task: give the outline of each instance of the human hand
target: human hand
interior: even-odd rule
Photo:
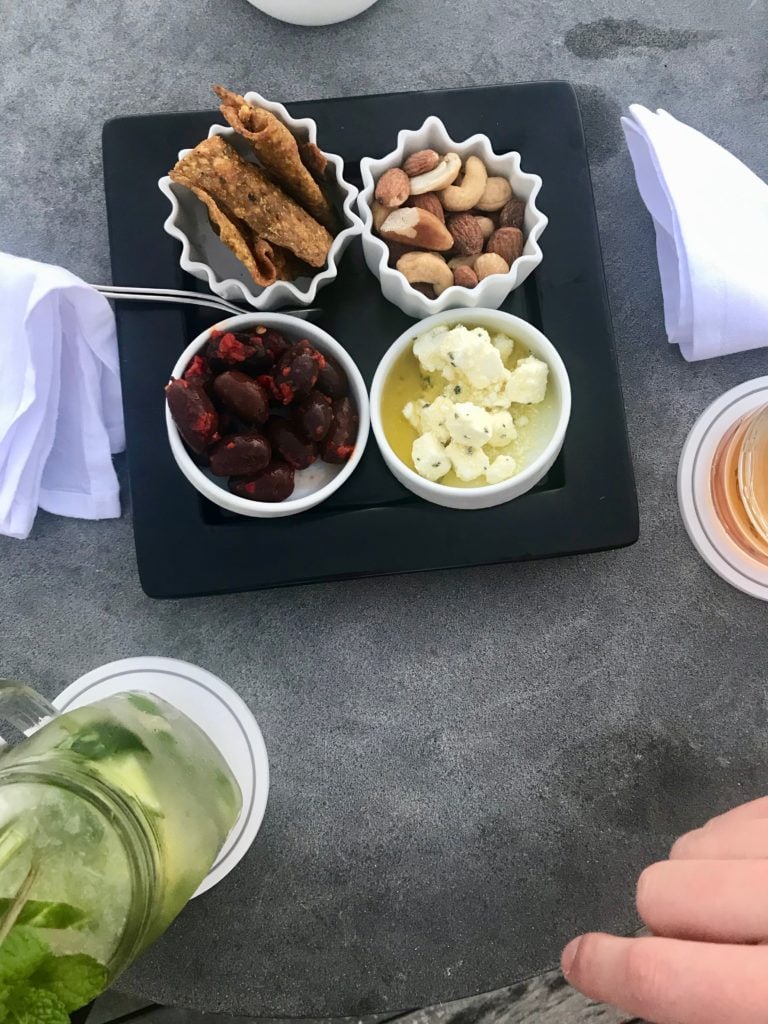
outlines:
[[[575,938],[562,953],[562,972],[570,984],[592,999],[612,1004],[634,1016],[658,1024],[766,1024],[768,1020],[768,797],[740,806],[680,838],[672,847],[669,860],[652,865],[639,878],[636,897],[639,914],[653,933],[652,937],[622,938],[596,933]]]

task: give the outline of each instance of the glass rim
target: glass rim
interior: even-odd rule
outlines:
[[[766,463],[768,463],[768,403],[758,409],[750,415],[742,443],[738,466],[739,489],[746,512],[757,534],[768,544],[768,512],[762,509],[754,494],[754,485],[755,475],[758,470],[756,459],[758,450],[761,446],[766,452]]]

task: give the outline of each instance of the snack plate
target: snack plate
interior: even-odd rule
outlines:
[[[346,486],[315,510],[283,520],[250,520],[217,508],[197,493],[176,468],[165,436],[163,387],[180,352],[194,336],[223,317],[191,307],[118,303],[117,313],[137,560],[142,587],[152,597],[175,597],[248,590],[315,581],[506,562],[602,550],[632,544],[638,537],[637,503],[583,131],[575,93],[568,83],[552,82],[463,90],[360,97],[288,104],[293,116],[312,116],[318,123],[318,144],[346,158],[346,178],[360,186],[358,164],[362,155],[381,156],[394,147],[399,129],[419,127],[430,113],[439,116],[455,139],[486,133],[497,152],[519,150],[525,168],[540,175],[544,184],[537,203],[550,219],[541,241],[545,260],[501,307],[531,322],[555,344],[567,365],[573,392],[573,411],[563,451],[549,474],[533,491],[504,505],[481,511],[453,511],[424,502],[403,488],[388,471],[371,436],[364,458]],[[209,111],[119,118],[106,123],[103,135],[104,169],[113,281],[120,285],[205,289],[179,268],[179,244],[162,231],[168,204],[155,185],[183,148],[196,145],[217,116]],[[337,280],[319,295],[320,325],[350,351],[369,385],[384,350],[414,322],[381,296],[378,283],[366,268],[358,238],[345,254]]]

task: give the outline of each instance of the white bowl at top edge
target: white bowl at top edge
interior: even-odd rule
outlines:
[[[292,24],[304,26],[318,26],[334,24],[355,17],[372,6],[377,0],[323,0],[322,4],[315,0],[248,0],[253,6],[274,18]]]
[[[543,479],[554,463],[562,448],[571,413],[571,391],[568,373],[556,348],[541,332],[526,321],[506,312],[490,309],[454,309],[430,317],[412,326],[390,346],[378,366],[371,386],[370,407],[372,429],[383,458],[393,475],[408,489],[423,499],[447,508],[469,510],[485,509],[505,503],[527,492]],[[559,415],[553,435],[546,447],[534,461],[514,477],[496,484],[460,488],[429,481],[402,462],[390,445],[383,427],[380,410],[383,388],[395,362],[420,335],[438,326],[454,327],[461,324],[470,328],[483,327],[491,331],[502,332],[526,345],[534,355],[547,362],[550,372],[548,386],[556,387],[559,406]]]
[[[287,305],[308,306],[314,303],[319,290],[336,279],[341,258],[353,238],[362,233],[362,224],[354,209],[358,189],[344,179],[344,161],[342,157],[323,150],[333,174],[329,178],[331,198],[343,221],[343,227],[333,240],[326,265],[311,277],[301,278],[296,282],[278,281],[265,288],[256,285],[248,271],[218,238],[210,225],[205,207],[189,189],[174,183],[167,174],[158,181],[158,187],[170,202],[171,211],[163,226],[165,231],[181,243],[180,266],[191,275],[205,282],[212,292],[230,301],[244,302],[258,310],[268,310]],[[247,92],[244,98],[251,104],[265,108],[277,116],[300,142],[318,143],[316,122],[310,118],[293,118],[282,104],[267,100],[256,92]],[[221,135],[245,157],[254,160],[254,154],[247,141],[230,127],[214,123],[206,136]],[[192,150],[184,149],[178,155],[179,160]]]
[[[239,330],[260,325],[280,331],[290,340],[307,339],[320,352],[331,356],[339,365],[346,375],[359,418],[358,432],[352,457],[341,465],[332,465],[318,460],[311,466],[295,473],[298,494],[277,503],[251,501],[230,493],[223,479],[209,475],[194,462],[184,445],[166,402],[165,413],[167,433],[173,457],[184,476],[203,496],[224,509],[252,518],[279,518],[298,514],[317,506],[338,490],[354,472],[363,455],[369,435],[370,419],[367,388],[358,368],[346,350],[327,333],[310,322],[283,313],[257,314],[248,313],[223,320],[200,334],[188,345],[173,367],[170,376],[180,378],[192,358],[208,341],[212,330]]]
[[[371,272],[379,279],[383,296],[409,316],[421,318],[452,308],[498,308],[512,291],[520,285],[542,261],[543,255],[538,241],[549,219],[537,209],[535,200],[542,186],[542,180],[538,175],[522,171],[520,153],[495,154],[488,136],[477,134],[462,142],[457,142],[452,139],[441,119],[430,115],[419,130],[401,130],[398,134],[396,150],[379,159],[364,157],[360,164],[363,187],[358,196],[358,207],[363,223],[362,243],[366,262]],[[442,154],[454,151],[463,159],[473,154],[482,159],[491,175],[506,177],[510,182],[515,196],[526,201],[524,221],[525,244],[522,255],[513,264],[509,273],[488,276],[473,289],[453,285],[433,300],[412,288],[401,273],[388,265],[389,253],[387,245],[374,234],[371,208],[376,182],[385,171],[395,167],[401,167],[408,155],[428,147]]]

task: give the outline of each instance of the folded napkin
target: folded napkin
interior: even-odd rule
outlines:
[[[679,345],[682,355],[690,361],[768,346],[768,186],[740,161],[704,135],[661,110],[656,113],[634,104],[622,123],[633,163],[639,191],[654,220],[668,340]]]
[[[0,253],[0,504],[0,533],[24,539],[30,532],[38,507],[55,514],[90,519],[120,516],[119,485],[110,454],[123,450],[125,444],[114,316],[106,299],[84,282],[64,269]]]

